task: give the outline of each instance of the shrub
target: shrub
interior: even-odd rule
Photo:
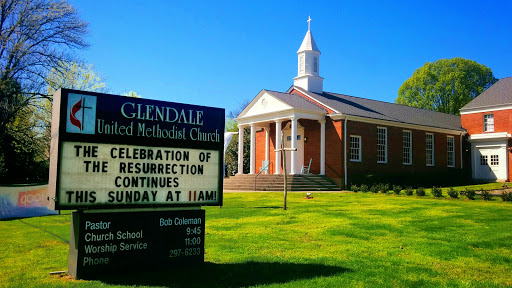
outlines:
[[[458,191],[455,190],[451,187],[448,191],[449,192],[447,192],[450,197],[453,198],[458,198],[459,194]]]
[[[380,185],[372,185],[370,188],[370,192],[374,193],[378,193],[380,188]]]
[[[402,189],[402,187],[398,185],[393,185],[393,192],[397,195],[399,195]]]
[[[476,195],[476,192],[472,189],[465,188],[465,189],[464,193],[467,198],[471,200],[474,200]]]
[[[436,197],[442,197],[442,189],[438,187],[433,187],[431,191],[432,195]]]
[[[364,184],[363,183],[360,187],[360,191],[365,193],[369,191],[369,189],[368,185]]]
[[[410,196],[413,195],[414,191],[412,188],[413,187],[406,187],[405,191],[404,191],[406,195]]]
[[[425,189],[422,187],[420,187],[416,189],[416,195],[419,196],[425,196]]]
[[[382,193],[388,193],[389,189],[389,185],[387,184],[380,184],[379,187],[379,191]]]
[[[351,185],[351,191],[356,192],[360,191],[359,190],[359,187],[356,185]]]
[[[488,192],[490,191],[483,190],[482,188],[481,193],[482,200],[484,200],[488,201],[492,200],[492,195]]]
[[[503,192],[500,196],[504,202],[512,202],[512,192]]]

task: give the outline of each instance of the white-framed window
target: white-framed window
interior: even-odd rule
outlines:
[[[387,128],[385,127],[377,127],[377,163],[387,163]]]
[[[491,166],[498,166],[499,164],[499,155],[491,155],[491,159],[490,157],[491,162]]]
[[[316,72],[314,73],[318,72],[318,58],[319,57],[315,56],[313,58],[313,72]]]
[[[484,132],[494,132],[494,119],[493,114],[485,114],[483,115],[484,119]]]
[[[355,162],[361,162],[362,160],[362,155],[361,150],[362,152],[361,144],[362,144],[361,140],[361,136],[354,135],[350,135],[350,161]]]
[[[486,155],[480,155],[480,164],[481,166],[488,165],[488,156]]]
[[[425,135],[426,155],[426,165],[429,166],[433,166],[435,165],[434,152],[434,134],[430,133],[426,133]]]
[[[455,144],[454,137],[452,136],[447,136],[447,166],[450,167],[455,167]]]
[[[412,165],[412,131],[404,130],[402,131],[403,137],[403,164],[406,165]]]

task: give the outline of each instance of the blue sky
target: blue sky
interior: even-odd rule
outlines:
[[[311,15],[311,31],[322,54],[320,60],[320,74],[324,78],[324,91],[339,93],[389,102],[393,102],[401,85],[414,71],[425,63],[444,58],[461,57],[474,60],[491,68],[497,78],[512,77],[512,0],[488,1],[279,1],[167,1],[70,0],[83,19],[90,23],[90,33],[87,39],[91,46],[77,54],[104,76],[111,93],[116,94],[132,90],[146,98],[225,108],[227,113],[256,96],[261,89],[285,91],[292,85],[297,72],[297,51],[307,30],[307,17]]]

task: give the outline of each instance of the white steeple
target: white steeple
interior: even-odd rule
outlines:
[[[316,44],[310,30],[311,18],[309,17],[307,21],[308,23],[308,30],[298,51],[297,50],[298,58],[298,75],[294,79],[294,86],[297,86],[309,91],[317,93],[323,93],[323,78],[319,76],[319,57],[321,53]]]

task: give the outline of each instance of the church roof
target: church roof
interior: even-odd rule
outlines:
[[[468,110],[482,108],[489,108],[493,106],[506,105],[512,104],[512,77],[508,77],[500,80],[486,90],[466,105],[461,108],[461,112]]]
[[[311,31],[307,31],[307,32],[299,49],[297,53],[304,51],[316,51],[320,52],[312,35]]]
[[[291,87],[297,90],[324,105],[340,112],[341,114],[366,118],[396,122],[400,123],[417,125],[461,131],[465,131],[461,125],[460,116],[453,115],[434,111],[397,104],[363,98],[328,92],[318,93],[308,92],[296,87]]]
[[[312,111],[317,112],[323,112],[327,113],[327,110],[326,110],[302,97],[297,97],[297,95],[288,93],[283,93],[274,91],[264,90],[266,92],[285,103],[297,109]]]

